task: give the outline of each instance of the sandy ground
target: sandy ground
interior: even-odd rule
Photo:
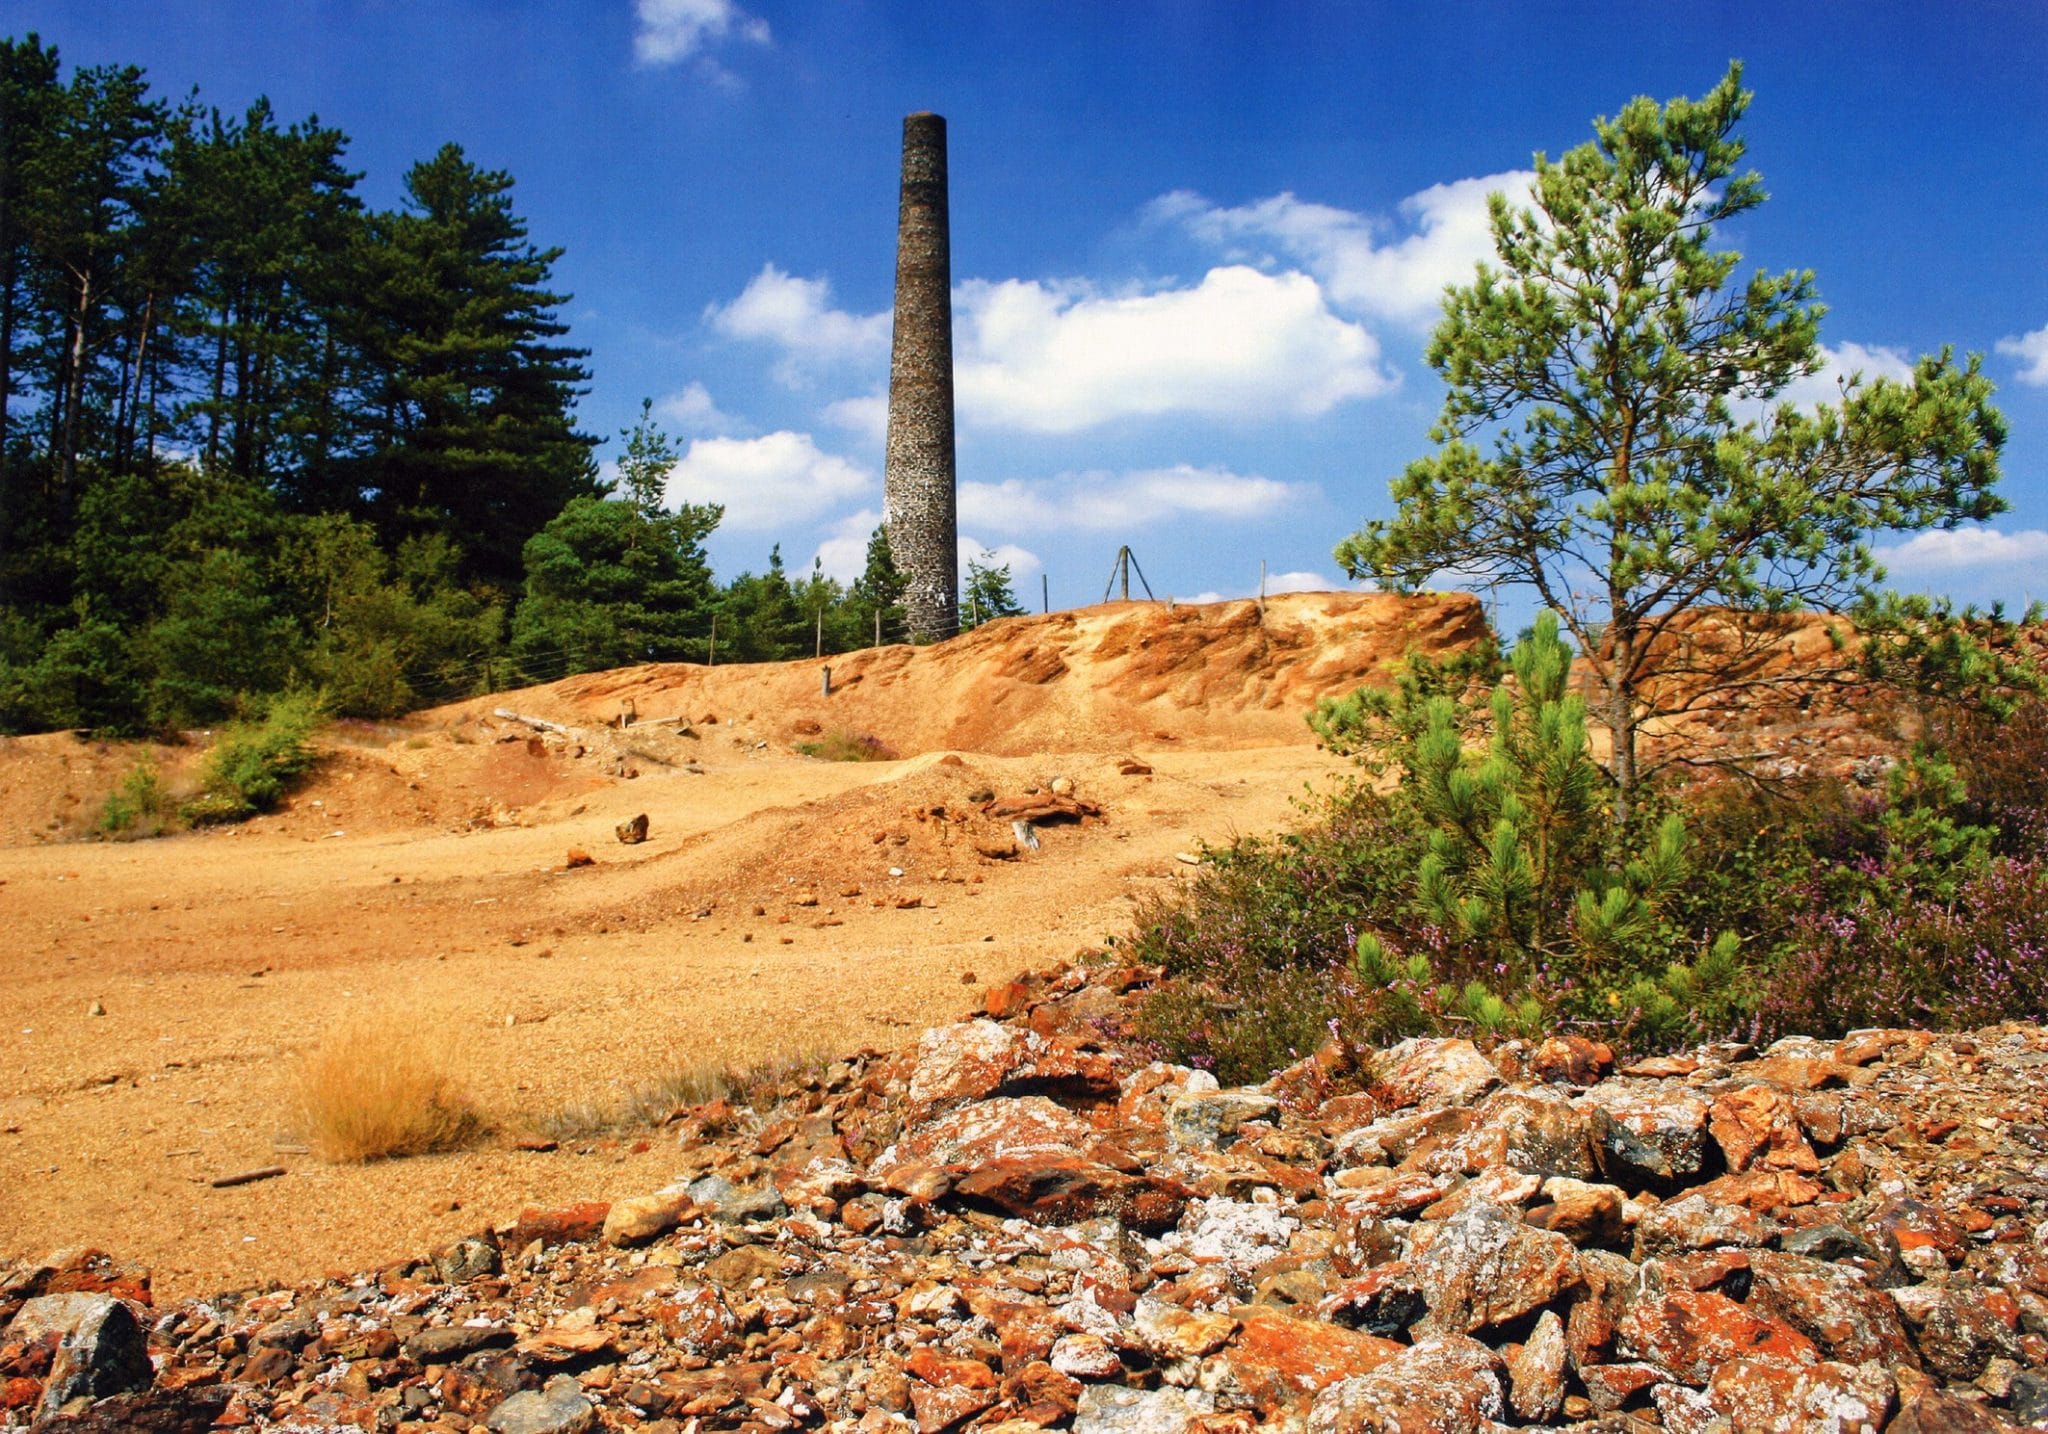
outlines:
[[[469,1152],[348,1169],[295,1152],[286,1094],[294,1057],[348,1016],[365,1012],[457,1050],[480,1108],[511,1132],[568,1103],[614,1101],[625,1088],[683,1065],[890,1046],[968,1009],[981,987],[1127,930],[1133,899],[1186,873],[1175,853],[1286,823],[1290,801],[1330,763],[1308,745],[1233,752],[1143,751],[1156,774],[1126,778],[1099,755],[829,763],[730,741],[684,768],[651,769],[635,780],[587,776],[560,756],[505,742],[484,759],[507,768],[496,798],[510,825],[355,832],[343,777],[322,781],[286,814],[243,829],[148,841],[0,847],[0,986],[7,994],[0,1060],[0,1248],[31,1254],[85,1242],[145,1260],[171,1293],[301,1277],[410,1255],[530,1204],[647,1193],[675,1173],[668,1139],[589,1142],[552,1153],[516,1152],[504,1138]],[[1106,810],[1103,822],[1044,829],[1040,850],[994,861],[974,849],[1009,845],[1007,823],[949,820],[979,787],[1013,793],[1060,772]],[[285,1177],[217,1191],[210,1178],[278,1162]],[[651,817],[647,843],[618,845],[612,825],[642,811]],[[587,849],[598,865],[561,871],[569,847]]]

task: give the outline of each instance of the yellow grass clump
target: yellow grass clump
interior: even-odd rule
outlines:
[[[316,1049],[303,1058],[293,1078],[291,1101],[298,1130],[316,1156],[338,1163],[358,1163],[455,1149],[481,1134],[482,1125],[457,1076],[449,1052],[453,1043],[445,1032],[424,1030],[394,1014],[383,1017],[357,1017],[333,1029]]]

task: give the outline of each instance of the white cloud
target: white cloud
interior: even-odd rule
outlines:
[[[778,367],[778,377],[790,385],[799,382],[807,369],[814,366],[872,359],[887,352],[890,339],[891,314],[858,315],[830,306],[830,282],[823,278],[807,279],[786,274],[770,262],[730,304],[708,306],[704,317],[720,332],[736,338],[769,342],[783,349],[786,361]]]
[[[1889,569],[1910,573],[1955,573],[2038,564],[2048,559],[2048,531],[2033,529],[2005,531],[1979,526],[1922,532],[1896,545],[1875,549],[1875,557]]]
[[[1347,399],[1370,397],[1391,388],[1396,380],[1380,366],[1377,342],[1368,331],[1331,313],[1315,280],[1299,273],[1268,275],[1240,265],[1211,270],[1196,287],[1105,297],[1080,284],[1054,286],[1032,281],[969,281],[956,294],[956,390],[963,423],[1042,433],[1071,433],[1121,419],[1186,414],[1232,418],[1308,417],[1321,414]]]
[[[870,394],[836,401],[827,405],[823,413],[826,420],[877,445],[885,444],[887,427],[887,399],[885,394]]]
[[[966,281],[954,292],[957,413],[962,425],[1065,435],[1118,420],[1186,414],[1220,418],[1312,417],[1345,401],[1384,393],[1398,380],[1380,365],[1377,340],[1363,328],[1331,312],[1315,279],[1297,272],[1270,276],[1240,265],[1212,269],[1196,286],[1122,295],[1101,295],[1085,282]],[[871,360],[887,352],[891,314],[860,315],[831,307],[828,280],[789,276],[770,264],[729,304],[707,308],[706,319],[728,336],[771,342],[785,351],[777,376],[792,385],[823,364]],[[877,439],[886,429],[886,399],[873,394],[833,402],[824,412],[828,421]]]
[[[1355,587],[1308,570],[1267,575],[1266,594],[1356,591]],[[1188,604],[1207,604],[1256,597],[1259,591],[1255,585],[1228,593],[1215,590],[1208,590],[1184,599]]]
[[[1910,383],[1914,365],[1903,351],[1895,348],[1847,342],[1835,347],[1819,346],[1823,365],[1818,372],[1795,381],[1773,399],[1770,406],[1786,403],[1809,409],[1823,403],[1839,403],[1843,385],[1850,376],[1860,373],[1866,381],[1881,378]]]
[[[655,403],[654,412],[656,416],[678,426],[685,436],[729,434],[742,425],[718,408],[702,382],[692,381],[681,391]]]
[[[2048,386],[2048,325],[2017,337],[2000,339],[1995,346],[1998,353],[2010,355],[2022,360],[2022,366],[2017,376],[2019,382],[2032,386]]]
[[[763,46],[772,42],[768,23],[744,11],[730,0],[636,0],[635,13],[638,25],[634,41],[637,61],[649,66],[676,63],[699,53],[711,43],[729,38]]]
[[[1308,489],[1259,476],[1182,464],[1171,467],[1113,473],[1102,470],[1066,473],[1045,481],[1006,480],[998,483],[967,482],[959,485],[958,500],[962,520],[1004,532],[1072,528],[1094,531],[1131,530],[1178,515],[1234,520],[1261,517],[1300,499]]]
[[[666,490],[668,502],[719,503],[725,506],[724,528],[735,530],[765,530],[816,517],[843,502],[868,495],[876,485],[873,473],[841,457],[821,451],[809,434],[781,431],[750,439],[718,437],[696,440],[670,473]]]
[[[992,545],[962,533],[958,538],[958,571],[964,583],[970,561],[984,562],[988,566],[1009,567],[1013,588],[1017,581],[1028,575],[1036,573],[1043,565],[1038,555],[1014,543]]]
[[[1270,574],[1265,584],[1268,595],[1290,593],[1329,592],[1346,590],[1344,584],[1311,571],[1293,571],[1285,573]]]
[[[881,520],[881,513],[872,509],[864,509],[843,517],[834,524],[833,535],[820,544],[815,557],[827,576],[843,584],[850,584],[865,572],[868,541]]]
[[[1149,213],[1156,219],[1175,223],[1234,258],[1267,263],[1284,260],[1301,265],[1323,283],[1333,301],[1342,308],[1424,327],[1435,320],[1446,285],[1469,282],[1477,262],[1494,256],[1486,196],[1501,190],[1515,203],[1527,203],[1534,172],[1517,170],[1432,186],[1400,202],[1400,225],[1284,193],[1241,206],[1220,207],[1189,191],[1175,191],[1153,202]]]

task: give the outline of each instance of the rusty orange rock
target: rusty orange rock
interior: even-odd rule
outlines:
[[[1817,1174],[1821,1165],[1799,1124],[1795,1107],[1786,1095],[1767,1085],[1752,1085],[1719,1097],[1712,1105],[1708,1128],[1721,1149],[1731,1172],[1743,1172],[1754,1166],[1809,1175]]]
[[[1719,1365],[1750,1355],[1769,1355],[1796,1363],[1817,1363],[1820,1354],[1812,1342],[1785,1322],[1756,1315],[1729,1297],[1714,1291],[1677,1290],[1659,1299],[1637,1300],[1619,1322],[1616,1333],[1618,1350],[1626,1357],[1660,1365],[1688,1384],[1704,1385]]]

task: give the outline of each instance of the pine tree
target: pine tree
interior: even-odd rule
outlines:
[[[526,544],[524,594],[514,616],[514,651],[529,676],[539,679],[642,662],[702,660],[706,655],[715,588],[703,545],[723,514],[717,505],[685,505],[679,513],[649,515],[629,499],[575,498]]]
[[[80,451],[104,437],[99,431],[115,408],[119,369],[105,365],[118,329],[114,318],[140,231],[150,169],[163,136],[167,112],[150,98],[140,69],[110,66],[76,70],[49,114],[47,130],[22,161],[16,214],[38,258],[41,315],[53,330],[47,342],[42,390],[55,486],[62,501],[74,501]]]
[[[203,379],[186,415],[194,422],[193,441],[204,462],[295,489],[312,450],[312,417],[323,403],[334,270],[361,215],[353,190],[357,177],[342,166],[345,137],[312,121],[279,128],[268,100],[258,99],[240,120],[224,119],[217,109],[176,129],[167,162],[166,188],[176,209],[170,219],[195,254],[182,319]]]
[[[1922,359],[1909,382],[1851,379],[1840,402],[1805,411],[1782,403],[1760,420],[1738,416],[1820,367],[1813,276],[1798,271],[1731,282],[1740,255],[1713,247],[1715,226],[1742,218],[1765,198],[1757,175],[1739,169],[1745,147],[1735,130],[1750,100],[1737,65],[1700,101],[1636,99],[1556,163],[1538,154],[1533,208],[1490,198],[1496,264],[1449,292],[1427,358],[1449,386],[1432,453],[1394,480],[1395,518],[1368,523],[1335,552],[1348,574],[1409,591],[1445,569],[1528,586],[1565,621],[1598,685],[1594,713],[1611,734],[1615,821],[1625,823],[1644,771],[1638,745],[1645,722],[1681,709],[1714,715],[1755,690],[1770,625],[1738,622],[1700,641],[1701,614],[1717,607],[1768,616],[1807,605],[1836,610],[1873,603],[1882,576],[1868,545],[1873,535],[1981,521],[2004,508],[1994,492],[2006,430],[1976,359],[1958,368],[1946,354]]]
[[[1011,586],[1011,570],[1009,564],[997,564],[994,552],[985,550],[968,562],[960,605],[961,629],[965,631],[998,618],[1023,615],[1024,610],[1017,600]]]
[[[668,476],[681,456],[670,436],[653,422],[651,398],[643,398],[638,423],[621,433],[624,444],[618,464],[617,490],[651,522],[665,511],[665,493]]]
[[[1468,750],[1457,702],[1442,693],[1425,698],[1416,735],[1397,754],[1406,773],[1403,788],[1428,832],[1415,883],[1417,912],[1453,941],[1474,945],[1482,960],[1529,976],[1542,969],[1578,975],[1642,960],[1657,934],[1658,914],[1685,876],[1683,822],[1668,815],[1630,852],[1606,822],[1610,788],[1588,751],[1586,703],[1569,688],[1572,656],[1553,613],[1545,612],[1508,656],[1514,683],[1497,684],[1489,699],[1491,737],[1483,754]]]
[[[900,602],[907,583],[895,565],[884,526],[879,525],[872,531],[867,547],[863,573],[851,586],[847,594],[847,606],[856,628],[852,645],[857,646],[894,640],[903,630],[908,615]]]
[[[589,437],[574,431],[571,408],[588,372],[581,366],[588,353],[556,342],[567,330],[554,314],[567,298],[544,287],[560,249],[540,250],[528,243],[526,224],[512,211],[510,175],[478,168],[452,143],[407,173],[405,211],[372,217],[362,255],[366,288],[356,334],[364,354],[369,447],[359,484],[389,541],[415,531],[443,532],[461,545],[468,574],[507,587],[520,581],[524,544],[573,498],[599,496]]]
[[[772,548],[768,568],[760,575],[744,571],[729,584],[719,602],[719,661],[783,661],[811,654],[811,626],[788,579],[778,544]]]

